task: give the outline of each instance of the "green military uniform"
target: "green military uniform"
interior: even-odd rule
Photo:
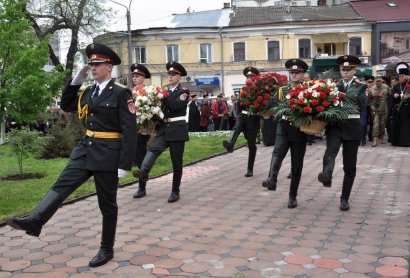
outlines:
[[[376,147],[377,143],[378,138],[382,144],[383,143],[387,118],[387,114],[388,110],[387,104],[389,95],[389,87],[385,84],[380,84],[380,87],[376,84],[370,88],[369,93],[371,104],[371,108],[373,115],[373,145]],[[376,81],[379,82],[381,81]]]

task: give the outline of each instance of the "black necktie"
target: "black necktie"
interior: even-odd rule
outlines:
[[[99,86],[97,86],[92,96],[92,98],[95,98],[99,96]]]
[[[345,92],[347,92],[349,85],[347,82],[344,87]]]

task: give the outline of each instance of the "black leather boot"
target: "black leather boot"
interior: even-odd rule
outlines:
[[[289,196],[288,207],[288,208],[293,209],[291,208],[296,208],[297,206],[297,201],[296,196]]]
[[[178,201],[180,196],[180,187],[182,176],[182,169],[176,172],[174,168],[173,177],[172,190],[171,194],[168,199],[168,203],[172,203]]]
[[[350,209],[349,203],[348,201],[350,197],[351,192],[353,185],[355,177],[348,176],[344,176],[343,183],[341,199],[340,210],[342,211],[346,211]]]
[[[16,229],[26,231],[26,234],[37,237],[40,235],[42,227],[52,216],[57,210],[59,206],[63,201],[55,191],[49,191],[43,199],[30,215],[23,217],[18,217],[7,220],[7,224]]]
[[[322,183],[324,187],[331,187],[332,181],[332,175],[335,164],[334,160],[332,158],[324,157],[323,160],[323,172],[319,173],[318,178],[318,180]]]
[[[103,265],[113,258],[114,254],[113,248],[115,239],[117,220],[114,218],[103,217],[102,233],[101,240],[101,246],[98,252],[95,257],[90,260],[89,265],[91,267],[95,267]]]
[[[248,165],[246,174],[243,176],[247,177],[251,177],[253,176],[253,172],[254,164],[256,156],[256,148],[255,150],[249,151],[248,160]]]
[[[349,203],[347,199],[341,199],[340,208],[341,211],[348,211],[350,208]]]
[[[268,188],[269,190],[276,191],[277,179],[278,174],[281,166],[281,162],[278,156],[274,153],[273,154],[271,161],[269,172],[268,179],[262,182],[262,186]]]
[[[137,178],[138,178],[139,181],[143,181],[144,182],[148,181],[149,177],[148,178],[149,173],[153,166],[158,156],[158,154],[155,154],[149,151],[148,151],[146,155],[145,156],[140,169],[133,172],[133,176]]]
[[[137,192],[135,194],[134,192],[133,198],[141,198],[145,196],[146,196],[146,182],[144,181],[139,181],[139,187]]]
[[[240,133],[237,129],[235,129],[231,131],[228,140],[224,140],[223,143],[224,148],[229,152],[232,153],[233,151],[234,146]],[[236,125],[235,126],[236,128]]]

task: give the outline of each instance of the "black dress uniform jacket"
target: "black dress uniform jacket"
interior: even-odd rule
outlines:
[[[156,130],[157,136],[164,134],[165,136],[165,141],[184,142],[189,140],[188,126],[185,120],[171,122],[167,122],[166,119],[171,118],[185,116],[190,93],[188,89],[184,88],[179,84],[172,93],[169,89],[170,95],[163,100],[164,108],[163,106],[164,118],[164,122],[157,125]],[[181,95],[186,94],[185,99],[181,99]]]
[[[244,111],[249,112],[241,106],[239,101],[237,101],[236,104],[237,106],[238,116],[237,123],[243,125],[243,130],[250,129],[248,130],[254,129],[256,130],[260,128],[260,118],[259,114],[252,115],[250,114],[245,114],[241,112]]]
[[[85,124],[87,129],[92,131],[107,132],[117,132],[122,134],[122,138],[111,139],[95,138],[84,136],[71,154],[70,158],[74,160],[82,156],[86,156],[85,168],[91,171],[115,171],[119,168],[125,170],[131,170],[132,165],[135,158],[137,135],[137,128],[134,110],[134,104],[132,99],[131,92],[128,88],[111,80],[97,98],[90,99],[95,89],[95,85],[87,87],[81,98],[81,108],[88,104],[88,110]],[[80,86],[69,85],[65,89],[62,95],[61,102],[61,107],[65,112],[78,111],[78,101],[79,97],[78,93]]]
[[[360,119],[358,118],[356,119],[348,119],[341,122],[332,123],[327,126],[327,132],[338,132],[342,140],[361,141],[361,130]],[[347,95],[347,100],[357,106],[359,115],[359,111],[367,105],[367,98],[365,94],[366,89],[366,85],[357,82],[353,80],[350,85],[346,93]],[[344,85],[342,79],[338,85],[339,91],[344,92]]]

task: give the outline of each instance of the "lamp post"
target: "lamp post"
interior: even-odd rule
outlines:
[[[132,1],[132,0],[129,1],[128,7],[125,5],[117,2],[113,0],[109,0],[109,1],[124,7],[126,10],[127,27],[128,43],[128,66],[127,70],[128,74],[128,84],[132,85],[132,76],[129,67],[131,66],[132,62],[132,43],[131,38],[132,40],[131,27],[131,20],[130,9]]]

